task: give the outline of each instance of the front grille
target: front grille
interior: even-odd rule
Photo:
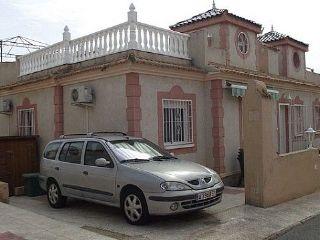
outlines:
[[[208,206],[212,204],[221,200],[222,192],[223,191],[217,191],[217,195],[215,197],[199,201],[195,200],[197,199],[182,202],[181,205],[184,209],[192,209],[202,207]]]
[[[199,179],[193,179],[195,180],[191,180],[187,182],[191,184],[191,185],[195,185],[196,186],[200,185],[200,183]],[[208,177],[204,178],[204,180],[207,184],[208,183],[210,182],[212,178],[211,177]]]

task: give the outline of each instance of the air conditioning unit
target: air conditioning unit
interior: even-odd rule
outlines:
[[[0,98],[0,113],[11,113],[12,111],[12,101],[8,99],[1,100]]]
[[[71,98],[72,104],[88,104],[93,103],[93,90],[91,87],[85,86],[80,86],[71,89]]]

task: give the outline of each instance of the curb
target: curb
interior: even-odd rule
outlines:
[[[287,227],[263,239],[264,240],[275,240],[288,232],[294,228],[298,226],[302,225],[308,221],[319,216],[320,216],[320,213],[316,213],[318,214],[313,215],[302,220]]]

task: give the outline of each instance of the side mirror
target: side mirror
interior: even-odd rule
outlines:
[[[95,160],[95,165],[99,167],[106,167],[111,165],[111,161],[107,160],[103,158],[100,158]]]

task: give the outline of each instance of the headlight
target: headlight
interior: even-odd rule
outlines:
[[[191,188],[185,184],[177,182],[165,182],[161,184],[160,185],[160,186],[163,190],[168,191],[181,191],[190,190]]]
[[[218,183],[222,181],[220,177],[217,173],[213,172],[212,174],[215,182]]]

